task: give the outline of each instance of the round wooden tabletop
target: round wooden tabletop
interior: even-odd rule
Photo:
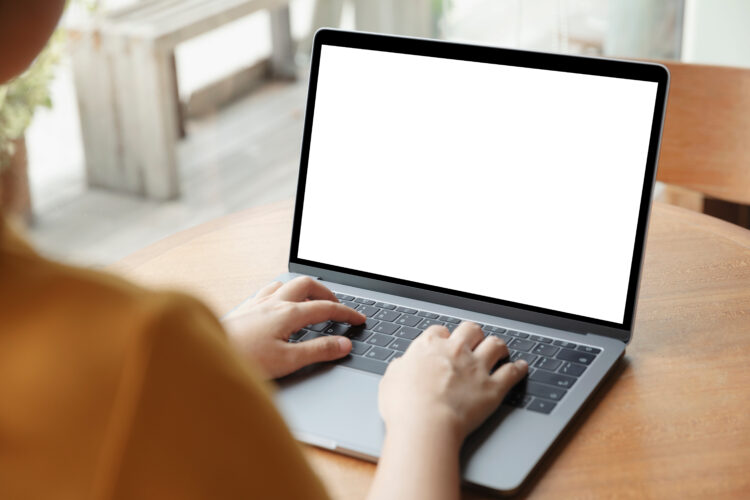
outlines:
[[[635,331],[625,357],[614,375],[587,405],[561,441],[548,454],[521,494],[536,497],[664,497],[750,496],[750,294],[750,232],[707,216],[656,203],[651,218]],[[220,316],[230,310],[258,288],[286,270],[291,229],[292,201],[239,212],[173,235],[122,260],[111,268],[144,284],[184,289],[204,299]],[[364,498],[375,468],[371,463],[308,447],[307,455],[335,498]],[[467,498],[481,498],[483,493],[465,490]]]

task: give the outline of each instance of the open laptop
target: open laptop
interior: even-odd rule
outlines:
[[[297,438],[313,445],[372,460],[378,458],[385,431],[377,409],[378,382],[390,362],[399,357],[425,328],[436,323],[453,330],[462,320],[471,320],[507,342],[512,358],[529,361],[529,375],[464,446],[462,461],[464,481],[502,492],[516,491],[624,352],[631,337],[669,76],[660,65],[549,54],[323,29],[315,36],[288,273],[282,280],[305,274],[321,280],[342,302],[363,312],[369,320],[361,327],[329,323],[311,325],[292,336],[292,343],[327,334],[349,334],[354,346],[352,354],[339,362],[316,367],[283,379],[276,399]]]

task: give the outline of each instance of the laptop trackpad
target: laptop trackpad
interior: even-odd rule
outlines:
[[[283,415],[291,429],[300,440],[330,449],[338,448],[361,455],[367,455],[373,458],[379,456],[385,431],[377,406],[377,396],[380,377],[364,372],[344,367],[334,367],[329,365],[315,368],[285,378],[279,381],[279,389],[276,395],[276,401]]]

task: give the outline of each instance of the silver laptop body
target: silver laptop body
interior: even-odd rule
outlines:
[[[368,332],[357,331],[360,354],[342,362],[312,367],[279,381],[277,401],[295,436],[306,443],[376,462],[385,436],[376,401],[382,367],[400,354],[416,329],[437,321],[450,327],[459,319],[480,322],[486,333],[504,337],[515,356],[527,356],[531,369],[526,388],[515,392],[466,443],[461,456],[465,482],[504,493],[515,493],[622,356],[631,337],[669,76],[660,65],[547,54],[323,29],[317,33],[314,44],[289,269],[282,281],[301,275],[314,276],[354,307],[370,307]],[[298,341],[332,332],[331,325],[314,325],[294,338]],[[379,322],[384,333],[372,336]]]

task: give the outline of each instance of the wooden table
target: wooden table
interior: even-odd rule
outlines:
[[[673,498],[720,496],[750,497],[750,232],[704,215],[656,203],[652,215],[635,333],[625,358],[605,388],[597,394],[563,439],[548,455],[522,493],[536,497],[602,497]],[[136,253],[112,267],[145,284],[184,288],[203,298],[221,316],[286,268],[292,216],[292,202],[284,202],[231,215],[174,235]],[[335,498],[364,498],[375,468],[372,464],[310,447],[307,455]],[[478,498],[481,494],[466,490],[465,497]]]

